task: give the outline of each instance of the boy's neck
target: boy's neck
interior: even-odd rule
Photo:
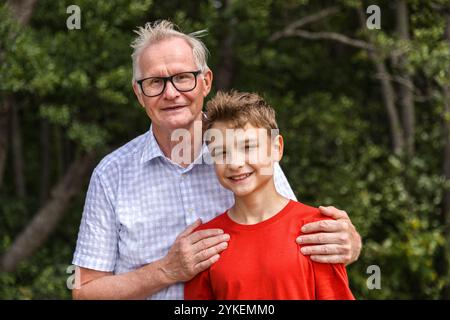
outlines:
[[[277,192],[274,184],[273,177],[266,184],[257,189],[252,193],[242,197],[235,196],[235,203],[233,207],[228,210],[229,217],[234,221],[241,224],[254,224],[259,223],[272,217],[282,210],[290,200],[281,195]]]

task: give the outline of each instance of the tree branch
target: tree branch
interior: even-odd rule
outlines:
[[[322,19],[339,12],[339,7],[330,7],[305,17],[293,22],[287,26],[284,30],[275,32],[269,39],[269,41],[274,41],[287,36],[285,34],[296,30],[297,29],[309,23],[315,22]]]
[[[329,7],[318,12],[304,17],[288,25],[284,30],[279,32],[275,32],[269,39],[269,41],[274,41],[279,39],[280,38],[284,37],[284,34],[289,31],[293,31],[297,28],[299,28],[305,25],[322,19],[326,17],[334,14],[340,11],[338,7]]]
[[[400,76],[394,75],[388,74],[390,73],[382,74],[378,74],[378,72],[375,76],[375,78],[381,80],[383,79],[398,83],[404,86],[413,91],[416,90],[416,86],[414,86],[414,84],[406,78]]]
[[[371,51],[375,50],[375,47],[371,44],[361,40],[348,37],[342,34],[331,32],[313,32],[302,30],[284,30],[282,37],[299,37],[311,40],[331,40],[335,41],[351,46]]]
[[[29,21],[32,15],[32,13],[37,2],[37,0],[7,0],[7,4],[10,8],[14,16],[14,19],[21,25],[26,25]]]
[[[0,263],[0,270],[8,272],[13,272],[17,267],[19,263],[33,254],[47,238],[56,227],[59,221],[67,210],[72,200],[80,191],[89,174],[92,170],[94,165],[95,153],[91,152],[79,158],[73,162],[64,177],[58,183],[54,189],[49,200],[36,214],[31,221],[15,240],[11,246],[1,258]]]

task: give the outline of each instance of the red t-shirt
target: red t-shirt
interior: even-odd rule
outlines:
[[[300,246],[294,241],[301,233],[301,228],[305,223],[326,219],[320,213],[318,209],[291,200],[278,214],[260,223],[252,225],[244,225],[236,223],[229,218],[226,212],[196,229],[220,228],[230,235],[227,249],[222,252],[218,261],[208,269],[202,272],[185,284],[185,299],[189,300],[202,299],[235,300],[240,299],[257,300],[288,299],[354,299],[348,285],[347,273],[343,264],[324,264],[313,262],[308,256],[304,256],[300,251]]]

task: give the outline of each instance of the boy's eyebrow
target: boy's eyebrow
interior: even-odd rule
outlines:
[[[238,141],[239,144],[245,143],[243,144],[257,143],[259,142],[257,138],[253,137],[250,138],[246,137],[245,139],[239,140]]]
[[[224,150],[224,147],[220,145],[218,146],[213,146],[211,152],[210,150],[211,154],[215,154],[219,152]]]

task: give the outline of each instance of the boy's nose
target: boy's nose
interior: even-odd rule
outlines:
[[[231,170],[234,170],[242,168],[245,164],[245,156],[238,154],[240,153],[235,154],[237,153],[233,154],[228,165]]]

